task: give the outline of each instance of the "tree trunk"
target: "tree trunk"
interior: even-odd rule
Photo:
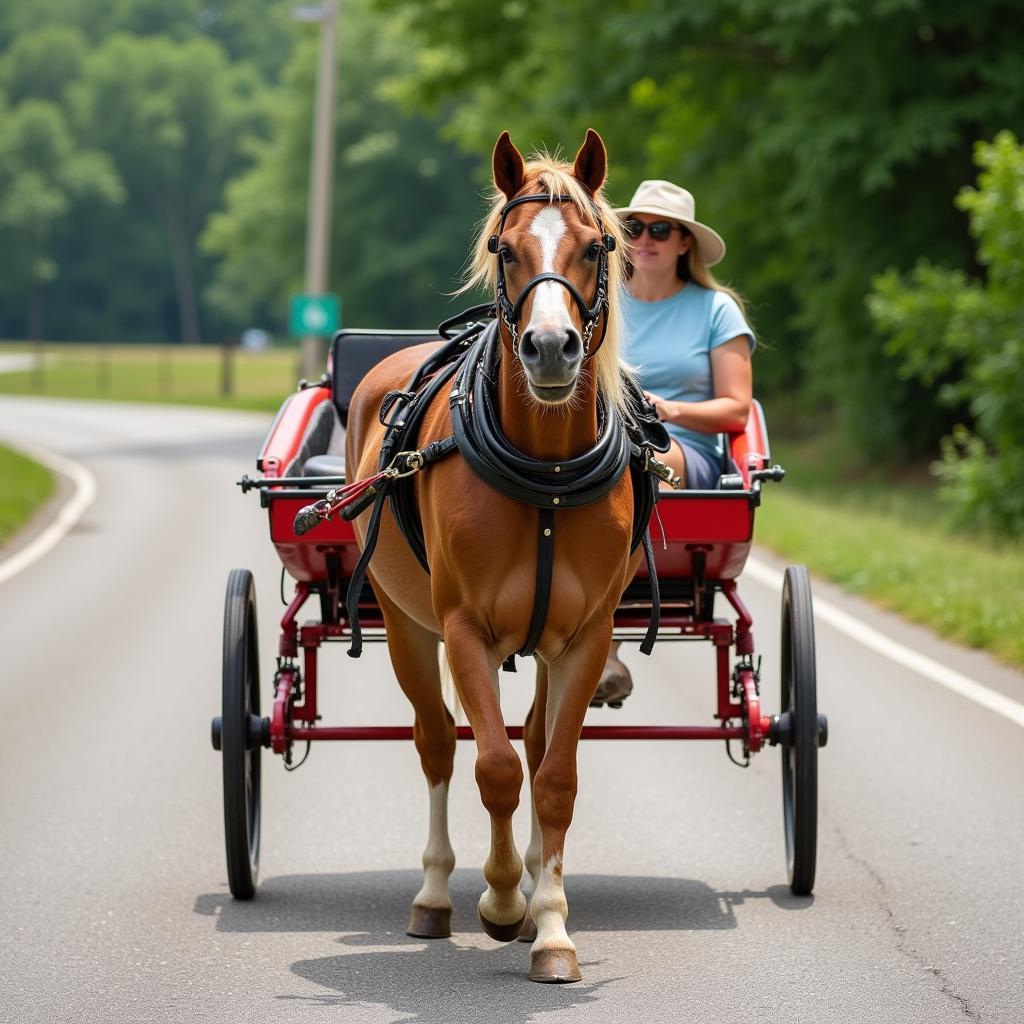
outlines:
[[[179,314],[179,319],[182,342],[188,344],[199,344],[201,340],[199,313],[195,288],[192,272],[190,247],[181,218],[176,215],[169,204],[165,209],[165,220],[171,252]]]

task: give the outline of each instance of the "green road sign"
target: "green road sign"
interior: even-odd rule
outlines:
[[[339,328],[341,320],[341,297],[331,294],[320,295],[295,295],[290,298],[289,319],[289,334],[294,337],[310,336],[329,337]]]

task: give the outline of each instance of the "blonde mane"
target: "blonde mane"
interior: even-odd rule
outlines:
[[[632,420],[634,411],[630,408],[622,382],[622,371],[630,372],[620,358],[622,323],[619,303],[625,268],[624,254],[627,243],[619,220],[600,189],[592,196],[573,174],[571,165],[559,162],[548,153],[535,153],[526,165],[522,193],[539,192],[569,196],[584,222],[593,227],[599,226],[616,240],[616,247],[608,256],[608,309],[606,335],[591,363],[598,389],[610,406]],[[497,260],[487,247],[489,239],[498,229],[501,211],[508,201],[504,194],[492,186],[490,211],[481,224],[465,274],[465,282],[458,290],[457,295],[479,287],[495,295],[497,279]],[[592,296],[584,295],[588,304]]]

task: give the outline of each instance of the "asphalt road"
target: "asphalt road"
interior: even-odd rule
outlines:
[[[279,606],[279,567],[257,499],[232,485],[253,463],[266,417],[144,406],[0,399],[0,440],[29,439],[88,466],[98,479],[98,497],[75,530],[34,566],[0,586],[0,1020],[16,1022],[207,1021],[691,1021],[1021,1022],[1024,1018],[1024,731],[818,623],[819,706],[831,716],[831,739],[821,758],[822,815],[815,897],[793,899],[785,883],[778,752],[764,751],[745,772],[730,766],[720,744],[591,743],[580,746],[580,796],[565,855],[571,929],[579,950],[584,983],[555,988],[527,982],[528,946],[495,944],[481,933],[474,916],[488,832],[473,780],[473,746],[461,744],[452,792],[454,936],[431,944],[403,934],[427,827],[426,791],[411,744],[321,744],[294,776],[265,753],[261,885],[255,902],[235,904],[228,894],[223,856],[219,757],[209,748],[209,718],[218,710],[222,602],[228,570],[248,566],[257,577],[264,674],[269,688]],[[661,645],[650,659],[628,650],[638,689],[622,710],[591,711],[593,722],[711,722],[714,678],[710,647]],[[321,657],[325,722],[407,723],[412,720],[380,646],[355,663],[334,647]],[[815,583],[817,593],[994,689],[1024,701],[1024,680],[976,653],[960,651]],[[768,711],[777,710],[778,594],[746,578],[741,589],[754,615]],[[507,718],[520,721],[529,701],[529,672],[502,678]],[[523,808],[516,831],[525,847],[529,819]]]

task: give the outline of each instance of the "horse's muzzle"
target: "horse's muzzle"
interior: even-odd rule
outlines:
[[[559,404],[567,400],[573,392],[584,355],[582,339],[574,327],[526,330],[519,345],[519,356],[532,393],[538,401],[549,404]]]

